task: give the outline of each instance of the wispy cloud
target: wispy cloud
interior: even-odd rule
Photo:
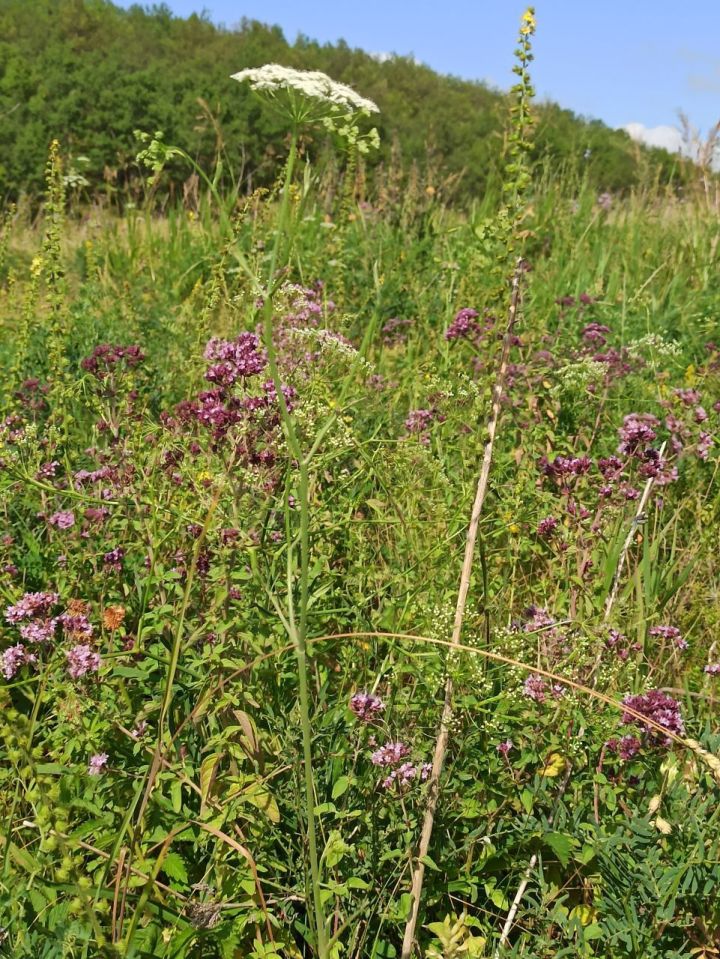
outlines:
[[[653,127],[648,127],[639,122],[630,122],[623,127],[633,140],[643,143],[649,146],[662,148],[672,153],[686,152],[686,148],[681,131],[672,125],[660,125]]]

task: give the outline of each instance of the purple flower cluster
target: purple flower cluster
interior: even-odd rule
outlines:
[[[720,675],[720,663],[713,663],[711,664],[707,664],[704,668],[704,672],[709,675],[715,676],[716,675]]]
[[[127,369],[135,368],[146,358],[138,345],[123,346],[108,344],[101,344],[96,346],[91,355],[81,361],[81,367],[90,373],[98,379],[103,379],[119,367]]]
[[[85,603],[71,602],[68,610],[57,615],[52,615],[53,608],[59,604],[59,595],[54,592],[25,593],[17,603],[7,608],[5,614],[8,622],[19,627],[19,632],[23,642],[7,649],[3,653],[0,667],[6,679],[12,678],[20,667],[27,664],[37,664],[37,655],[28,652],[23,643],[47,647],[56,639],[58,626],[62,627],[64,637],[72,641],[91,639],[94,629],[87,616]],[[70,677],[77,678],[100,668],[100,655],[85,642],[76,645],[65,653]]]
[[[605,335],[611,332],[608,326],[594,322],[585,326],[582,332],[582,336],[586,343],[602,346],[606,344],[607,340]]]
[[[673,626],[665,625],[659,625],[649,629],[649,634],[654,637],[658,637],[666,639],[672,642],[679,650],[686,650],[689,645],[687,641],[683,637],[679,629]]]
[[[627,660],[631,652],[639,652],[642,648],[639,643],[630,643],[626,636],[614,628],[609,628],[606,643],[606,647],[611,650],[622,660]]]
[[[561,485],[567,484],[570,479],[588,474],[592,466],[592,461],[585,455],[578,457],[566,457],[560,455],[550,462],[546,457],[542,457],[539,464],[542,471]]]
[[[92,756],[89,761],[88,768],[88,775],[94,776],[98,776],[106,772],[109,757],[107,753],[100,753]]]
[[[410,753],[410,748],[404,743],[398,741],[388,743],[374,751],[371,756],[371,760],[374,765],[384,767],[396,766],[402,762]]]
[[[669,732],[681,737],[685,732],[680,703],[660,690],[651,690],[646,693],[626,696],[623,700],[623,705],[646,717]],[[656,745],[664,745],[669,746],[672,742],[672,738],[664,736],[651,726],[645,725],[631,713],[625,711],[621,719],[624,724],[644,725],[649,742]]]
[[[18,670],[24,665],[35,663],[37,659],[36,655],[28,652],[22,644],[18,643],[17,645],[10,647],[5,650],[0,658],[0,670],[5,678],[9,680],[13,678]]]
[[[541,537],[547,539],[551,538],[558,526],[558,520],[552,516],[548,516],[539,522],[537,529],[537,534]]]
[[[457,312],[452,322],[445,332],[445,339],[449,341],[470,338],[476,335],[480,332],[480,325],[476,322],[479,315],[478,311],[472,308],[463,308]]]
[[[618,430],[620,441],[618,452],[627,455],[636,455],[640,452],[644,452],[646,447],[657,438],[656,429],[659,425],[659,420],[651,414],[639,414],[633,413],[625,416],[622,427]]]
[[[624,761],[629,761],[637,755],[641,748],[642,744],[640,740],[635,736],[628,734],[619,739],[615,738],[608,740],[606,744],[607,749],[618,754],[619,758]]]
[[[372,694],[365,692],[360,692],[355,694],[351,697],[349,707],[359,721],[366,723],[371,723],[384,711],[385,705],[380,698]]]
[[[421,434],[425,433],[432,423],[435,417],[434,411],[429,409],[419,409],[410,412],[407,417],[404,425],[407,432],[412,433]]]
[[[431,764],[427,763],[423,763],[419,767],[408,761],[403,763],[399,766],[391,771],[387,777],[381,783],[382,787],[389,790],[395,783],[401,790],[407,788],[412,781],[418,779],[423,782],[427,780],[432,768]]]
[[[103,563],[106,569],[111,571],[120,572],[122,569],[122,564],[125,554],[124,548],[118,546],[106,552],[103,556]]]
[[[408,330],[412,325],[412,320],[396,317],[392,317],[386,321],[382,329],[383,343],[387,346],[395,346],[403,344],[406,340],[406,334]]]
[[[254,333],[242,332],[233,340],[222,340],[214,337],[208,342],[204,354],[205,359],[213,363],[206,372],[206,379],[226,389],[230,388],[238,381],[262,372],[268,363],[265,351],[260,348],[259,337]]]
[[[61,530],[65,530],[71,528],[75,523],[75,514],[71,511],[58,511],[50,516],[48,519],[48,524],[56,527]]]
[[[8,622],[14,624],[26,619],[31,619],[37,617],[47,617],[53,607],[59,603],[59,594],[52,592],[25,593],[16,604],[7,607],[5,615]]]
[[[99,670],[101,663],[100,655],[96,652],[87,644],[78,644],[66,652],[69,673],[72,678],[76,679],[84,676],[90,672],[96,672]]]

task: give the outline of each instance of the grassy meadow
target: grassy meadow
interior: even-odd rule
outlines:
[[[708,190],[676,192],[653,183],[605,197],[584,180],[526,162],[527,59],[522,58],[505,185],[460,208],[445,205],[440,179],[410,171],[378,186],[364,182],[356,152],[334,188],[290,142],[273,188],[241,196],[201,180],[193,203],[161,204],[163,144],[147,140],[154,167],[146,201],[119,216],[96,204],[73,202],[57,148],[51,149],[42,211],[7,209],[0,245],[1,497],[0,802],[0,956],[44,958],[387,959],[394,957],[703,957],[720,955],[719,509],[720,379],[720,219]]]

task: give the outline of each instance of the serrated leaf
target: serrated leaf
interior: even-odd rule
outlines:
[[[183,859],[177,852],[170,850],[166,855],[162,865],[162,869],[169,878],[187,885],[188,881],[187,867]]]

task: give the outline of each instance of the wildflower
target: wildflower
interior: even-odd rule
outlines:
[[[230,76],[239,82],[247,80],[254,91],[274,96],[281,92],[292,94],[297,92],[305,99],[318,101],[323,105],[343,113],[376,113],[380,111],[375,103],[359,95],[349,86],[336,82],[322,72],[298,70],[277,64],[267,64],[261,67],[245,69]]]
[[[704,672],[709,675],[715,676],[716,675],[720,675],[720,663],[714,663],[712,664],[707,664],[704,668]]]
[[[683,405],[690,407],[698,404],[701,398],[699,391],[692,389],[675,388],[673,393]]]
[[[48,524],[54,526],[62,530],[68,529],[74,525],[75,521],[75,517],[73,511],[58,511],[50,516],[48,519]]]
[[[103,624],[106,629],[113,631],[119,629],[125,618],[126,612],[125,608],[120,605],[107,606],[103,614]]]
[[[6,679],[12,679],[20,667],[26,664],[37,662],[37,658],[34,654],[28,653],[22,644],[18,643],[17,645],[10,647],[5,650],[0,658],[0,670]]]
[[[588,343],[595,343],[599,346],[605,345],[607,341],[604,334],[610,333],[610,328],[605,325],[594,322],[589,324],[583,329],[582,334],[583,339]],[[580,300],[583,301],[582,295]],[[588,302],[592,302],[588,298]]]
[[[597,198],[597,204],[603,211],[608,212],[612,208],[614,201],[612,194],[608,192],[602,192]]]
[[[266,354],[260,347],[259,337],[255,333],[243,332],[232,341],[213,338],[207,344],[204,355],[205,359],[216,362],[206,372],[205,379],[227,388],[233,385],[236,381],[262,372],[267,364]]]
[[[109,757],[107,753],[101,753],[91,756],[88,766],[88,775],[94,776],[98,776],[107,771],[107,764]]]
[[[403,344],[406,340],[406,333],[408,328],[412,326],[412,320],[396,317],[392,317],[386,321],[382,329],[383,339],[384,344],[388,346],[394,346]]]
[[[92,624],[89,621],[85,612],[67,612],[58,617],[66,634],[73,639],[86,639],[91,637],[94,631]]]
[[[385,709],[385,705],[379,697],[365,692],[361,692],[353,695],[350,700],[350,709],[361,722],[371,722]]]
[[[696,451],[699,458],[704,461],[707,460],[710,451],[714,445],[713,437],[708,432],[701,432],[697,444]]]
[[[8,622],[14,624],[26,619],[30,619],[36,616],[47,616],[51,608],[59,602],[59,594],[49,592],[37,592],[35,593],[25,593],[17,603],[8,607],[5,614]]]
[[[53,461],[42,464],[35,475],[38,480],[49,479],[55,476],[56,471],[60,464],[58,461]]]
[[[125,552],[122,547],[116,547],[105,553],[103,557],[103,562],[106,568],[119,572],[122,568],[122,562],[124,558]]]
[[[547,684],[544,678],[536,674],[532,674],[526,678],[523,687],[523,694],[527,697],[539,703],[544,703],[546,698]]]
[[[457,339],[468,338],[476,334],[480,331],[480,326],[476,321],[479,316],[478,311],[472,308],[463,308],[457,312],[452,322],[445,332],[445,339],[449,341]]]
[[[683,735],[685,730],[681,712],[680,703],[660,690],[651,690],[643,694],[626,696],[623,700],[623,705],[645,716],[675,735]],[[657,745],[670,745],[673,740],[669,737],[664,737],[651,727],[645,725],[648,735],[649,741]],[[624,712],[621,721],[626,724],[636,724],[643,725],[642,721],[638,719],[629,712]]]
[[[408,433],[414,433],[423,434],[430,426],[434,418],[434,411],[427,409],[419,409],[410,412],[407,417],[404,424],[405,428]]]
[[[658,625],[648,630],[651,636],[663,638],[673,642],[680,650],[684,650],[688,648],[688,643],[683,637],[679,629],[673,626],[665,625]]]
[[[623,425],[618,431],[621,442],[618,448],[619,452],[628,455],[633,455],[642,447],[646,446],[657,438],[657,434],[654,429],[659,425],[658,419],[651,414],[638,414],[632,413],[624,417]]]
[[[135,726],[131,732],[132,739],[138,740],[142,738],[146,733],[148,728],[147,720],[143,719],[136,722]]]
[[[106,507],[89,507],[85,509],[83,516],[89,523],[102,523],[110,514],[110,510]]]
[[[100,655],[96,652],[87,644],[79,644],[66,651],[69,675],[74,679],[80,678],[90,672],[96,672],[99,670],[101,663]]]
[[[537,529],[538,535],[549,540],[558,526],[558,522],[556,518],[552,516],[548,516],[539,522]]]
[[[388,767],[398,765],[410,752],[409,748],[406,744],[399,742],[390,742],[376,750],[371,755],[371,760],[374,765]]]
[[[23,640],[27,642],[40,644],[48,642],[54,639],[56,627],[59,619],[58,617],[48,619],[31,621],[22,625],[19,631]]]
[[[640,740],[636,737],[632,735],[626,735],[619,739],[611,739],[607,741],[606,746],[611,752],[616,752],[623,761],[628,761],[634,757],[639,751],[642,745]]]
[[[497,751],[504,757],[507,757],[509,753],[512,749],[514,744],[513,744],[512,740],[508,739],[504,741],[497,744],[496,747]]]
[[[128,369],[133,369],[145,360],[145,356],[138,345],[123,346],[104,344],[96,345],[91,356],[81,360],[81,367],[92,375],[101,380],[107,377],[118,365]]]

